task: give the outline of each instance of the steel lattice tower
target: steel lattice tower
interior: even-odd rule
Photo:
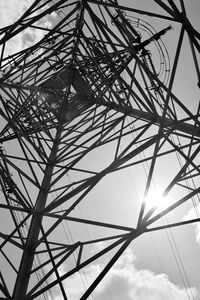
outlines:
[[[197,205],[199,201],[199,151],[200,147],[199,112],[199,97],[200,75],[199,69],[200,35],[190,20],[183,0],[171,1],[151,0],[152,10],[137,5],[137,1],[93,0],[72,1],[68,0],[36,0],[17,22],[0,30],[1,42],[1,72],[0,85],[1,104],[0,108],[1,122],[0,140],[1,224],[1,253],[0,292],[1,299],[48,299],[56,286],[63,299],[70,299],[63,282],[94,263],[98,259],[103,259],[109,253],[109,259],[94,281],[86,286],[80,299],[87,299],[131,243],[139,237],[158,230],[199,222],[199,217],[185,221],[175,212],[185,205]],[[136,207],[131,213],[127,199],[117,199],[113,189],[123,189],[123,176],[128,169],[134,181],[141,183],[143,200],[131,199]],[[28,30],[36,30],[42,33],[41,39],[26,49],[7,55],[6,46],[19,35],[26,34]],[[154,206],[149,208],[146,202],[147,196],[157,181],[162,182],[164,196],[170,195],[174,202],[159,210]],[[52,29],[41,25],[39,21],[57,14]],[[122,203],[130,214],[127,219],[114,217]],[[116,179],[116,187],[110,186],[108,199],[103,199],[109,186],[106,182],[120,175],[121,180]],[[183,57],[188,58],[192,76],[186,77],[189,71],[184,68]],[[168,224],[158,223],[167,215],[171,216]],[[188,96],[180,92],[187,85]],[[105,247],[99,248],[94,246],[105,241]],[[148,166],[143,177],[144,165]],[[183,80],[183,87],[178,79]]]

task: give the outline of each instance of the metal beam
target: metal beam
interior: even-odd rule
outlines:
[[[159,126],[163,126],[163,130],[169,128],[174,130],[175,131],[179,131],[182,133],[188,134],[188,135],[200,138],[200,128],[194,125],[193,125],[186,123],[182,120],[174,120],[166,117],[164,118],[163,119],[161,115],[156,114],[156,115],[152,112],[148,112],[137,109],[130,107],[121,107],[121,106],[114,103],[111,104],[106,102],[104,99],[100,99],[99,101],[98,99],[98,103],[108,107],[126,115],[132,117],[140,119],[147,122],[152,122],[156,125]],[[198,116],[194,116],[194,120],[193,120],[195,123],[195,118]]]
[[[24,250],[22,257],[18,274],[13,294],[13,299],[18,300],[25,299],[29,281],[36,248],[37,246],[38,239],[41,228],[41,224],[43,217],[39,212],[45,207],[49,190],[54,167],[54,161],[56,157],[59,143],[62,130],[62,126],[58,126],[57,132],[53,146],[48,160],[49,162],[44,173],[45,174],[43,180],[37,199],[35,207],[35,213],[32,218],[28,235]]]

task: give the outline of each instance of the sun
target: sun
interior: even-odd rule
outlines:
[[[164,196],[163,191],[161,189],[157,188],[156,189],[152,189],[150,190],[145,198],[146,208],[148,209],[152,209],[152,208],[160,210],[162,210],[166,208],[171,204],[172,200],[169,196]]]

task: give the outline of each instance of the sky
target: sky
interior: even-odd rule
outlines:
[[[164,236],[159,232],[154,233],[149,237],[145,236],[143,240],[139,239],[123,254],[97,289],[94,295],[94,300],[108,300],[112,299],[119,300],[179,300],[198,299],[200,295],[200,286],[197,274],[197,270],[200,266],[198,260],[200,252],[200,224],[181,229],[181,235],[179,230],[166,231]],[[96,203],[101,203],[101,198],[106,198],[113,202],[108,205],[114,205],[114,198],[120,200],[122,197],[122,189],[127,191],[124,199],[128,204],[125,209],[123,204],[116,210],[114,218],[117,220],[123,215],[128,216],[123,219],[123,224],[129,226],[132,221],[132,215],[128,215],[127,208],[133,210],[135,204],[130,199],[134,196],[140,194],[140,188],[137,181],[132,183],[134,175],[131,173],[126,172],[126,180],[121,182],[120,176],[116,175],[113,179],[110,175],[104,180],[104,189],[100,184],[95,191],[97,198],[96,202],[89,212],[87,210],[87,203],[81,208],[83,213],[88,216],[92,215],[96,212],[101,210],[101,205]],[[81,277],[79,274],[73,276],[68,281],[64,281],[64,286],[68,292],[69,300],[77,300],[80,296],[88,282],[92,282],[100,270],[102,270],[110,255],[90,266],[85,269],[85,275]],[[0,0],[0,27],[4,27],[16,21],[19,16],[31,5],[32,0]],[[27,29],[7,44],[6,53],[8,55],[28,47],[37,42],[43,37],[44,33],[39,30],[31,29]],[[194,19],[194,23],[198,26],[198,13],[200,6],[198,0],[192,0],[190,6],[186,0],[190,16]],[[47,28],[51,28],[57,16],[51,15],[38,22],[37,26],[41,25]],[[186,208],[182,213],[182,220],[187,220],[196,216],[193,208]],[[185,87],[184,99],[187,103],[190,92],[186,87],[177,85],[177,94],[182,94]],[[188,283],[183,287],[188,278],[181,278],[179,269],[190,273],[190,288],[188,288]],[[54,299],[59,300],[63,299],[54,288]],[[179,254],[184,258],[184,268],[180,259]],[[141,7],[146,5],[147,1],[141,1]],[[65,270],[63,267],[59,272],[64,275]],[[184,75],[183,82],[189,80]],[[101,242],[98,247],[106,247]],[[115,189],[115,196],[113,197],[113,189]],[[200,205],[198,205],[196,210],[200,210]],[[177,244],[172,244],[175,238]],[[162,222],[169,222],[165,218]],[[154,28],[157,22],[153,22]],[[111,216],[104,216],[105,219]],[[86,277],[87,282],[83,283]],[[188,70],[192,67],[188,65]],[[92,199],[93,194],[89,195]],[[190,102],[188,105],[193,106]]]
[[[177,300],[181,299],[186,300],[188,299],[188,293],[193,293],[194,297],[197,296],[197,290],[192,287],[190,291],[184,289],[177,285],[171,282],[166,274],[162,273],[157,274],[147,269],[137,268],[137,258],[130,247],[120,258],[106,277],[104,281],[98,286],[96,291],[94,294],[94,299],[99,300],[105,299],[128,300],[165,300],[172,299]],[[78,299],[83,291],[83,286],[81,289],[81,282],[79,277],[76,275],[71,278],[69,282],[64,283],[65,288],[69,291],[69,299],[75,300]],[[87,268],[85,272],[87,277],[88,282],[92,282],[103,267],[105,263],[101,262],[102,263],[91,265],[93,266]],[[61,297],[55,293],[55,299],[60,300]],[[64,269],[59,272],[64,273]],[[105,246],[101,244],[100,247]]]
[[[0,22],[1,28],[2,28],[7,26],[18,20],[19,16],[21,16],[30,6],[33,2],[33,0],[26,0],[28,1],[22,0],[23,1],[15,0],[7,0],[9,1],[0,0],[0,5],[1,9],[0,13],[1,23]],[[7,43],[5,51],[5,55],[10,55],[14,53],[22,50],[31,46],[37,42],[44,36],[44,32],[43,31],[28,27],[28,28],[21,33],[20,33],[12,39]],[[40,26],[47,28],[51,28],[52,26],[52,20],[55,16],[53,13],[51,16],[45,17],[41,20],[38,20],[37,25]]]

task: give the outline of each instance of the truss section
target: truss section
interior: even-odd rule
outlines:
[[[17,22],[0,30],[1,44],[0,112],[1,120],[0,143],[1,222],[0,245],[2,265],[0,276],[0,298],[5,299],[51,299],[56,289],[63,299],[68,299],[70,293],[63,284],[76,274],[80,274],[99,259],[109,259],[107,264],[99,273],[94,282],[86,284],[80,299],[87,299],[131,243],[146,233],[198,222],[200,217],[183,220],[184,211],[199,203],[199,151],[200,147],[199,110],[199,33],[190,22],[184,1],[150,1],[153,8],[145,8],[137,1],[126,6],[122,1],[35,1]],[[41,39],[24,49],[8,54],[9,44],[28,29],[41,32]],[[160,208],[148,205],[148,194],[161,184],[163,197],[174,199]],[[126,192],[127,171],[131,173],[141,197],[134,193],[133,200]],[[191,63],[187,66],[193,77],[186,79],[187,72],[183,64],[186,54]],[[51,29],[41,24],[48,17],[52,22]],[[161,222],[166,215],[170,219],[166,225]],[[99,247],[104,242],[105,248]]]

